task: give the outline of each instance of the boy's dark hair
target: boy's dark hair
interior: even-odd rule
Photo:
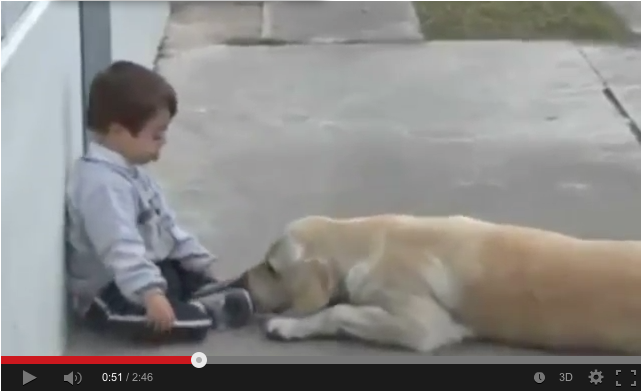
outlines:
[[[141,65],[128,61],[116,61],[106,69],[96,75],[91,84],[88,101],[87,120],[89,128],[98,133],[106,133],[111,124],[117,123],[127,128],[132,135],[137,135],[141,129],[159,110],[167,109],[173,119],[177,111],[177,97],[174,89],[161,75]]]

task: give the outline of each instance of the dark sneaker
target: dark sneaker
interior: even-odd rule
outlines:
[[[230,288],[202,297],[197,300],[204,305],[212,318],[214,324],[213,328],[239,328],[248,324],[252,317],[254,311],[252,302],[249,294],[246,290],[238,288]]]
[[[229,284],[228,282],[210,281],[200,286],[192,295],[192,297],[197,299],[209,296],[215,293],[218,293],[226,289]]]

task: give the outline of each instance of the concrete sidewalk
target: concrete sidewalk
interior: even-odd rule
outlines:
[[[168,45],[172,47],[178,45],[193,47],[207,43],[226,43],[239,45],[276,44],[351,43],[357,42],[378,43],[415,43],[423,41],[420,25],[412,3],[403,1],[384,2],[271,1],[269,2],[172,2],[172,14],[168,26]],[[628,24],[637,34],[641,34],[641,2],[614,2],[607,2]]]
[[[419,42],[423,40],[418,19],[415,14],[412,3],[400,1],[390,2],[356,2],[352,1],[340,2],[313,1],[309,2],[286,1],[270,1],[264,3],[262,38],[287,42],[306,43],[337,43],[354,42],[387,43],[393,42],[402,43]]]
[[[215,43],[224,43],[240,45],[259,44],[296,44],[365,42],[374,43],[415,43],[423,40],[418,21],[411,2],[325,2],[321,1],[301,2],[273,2],[173,2],[172,7],[172,15],[168,24],[164,55],[173,55],[178,51]]]
[[[390,212],[430,214],[466,214],[492,220],[531,225],[589,237],[639,239],[641,184],[641,151],[622,116],[603,95],[601,82],[582,54],[598,65],[608,82],[626,94],[627,111],[640,115],[640,58],[635,50],[577,46],[567,43],[514,43],[510,42],[436,43],[413,45],[339,45],[263,47],[233,47],[206,45],[173,50],[174,55],[161,60],[159,67],[180,93],[180,110],[161,161],[154,167],[186,227],[195,231],[206,245],[221,256],[219,272],[227,277],[259,261],[267,247],[290,219],[317,213],[345,216]],[[397,353],[360,344],[320,341],[285,344],[266,341],[255,328],[212,334],[204,345],[137,348],[80,332],[72,337],[68,354],[112,355],[181,355],[201,351],[213,356],[277,356],[384,355]],[[475,342],[443,350],[442,355],[534,355],[550,353]],[[620,60],[607,62],[613,52]]]

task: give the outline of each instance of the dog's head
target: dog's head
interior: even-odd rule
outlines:
[[[303,245],[288,235],[284,235],[272,243],[261,262],[244,272],[232,285],[238,287],[246,289],[252,298],[257,313],[281,313],[286,311],[301,315],[316,312],[329,304],[336,291],[335,277],[332,272],[331,262],[308,253]]]

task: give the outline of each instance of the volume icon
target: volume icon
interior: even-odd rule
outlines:
[[[64,381],[72,385],[76,384],[80,384],[82,381],[82,377],[80,373],[78,372],[73,372],[73,371],[68,374],[64,375]]]

